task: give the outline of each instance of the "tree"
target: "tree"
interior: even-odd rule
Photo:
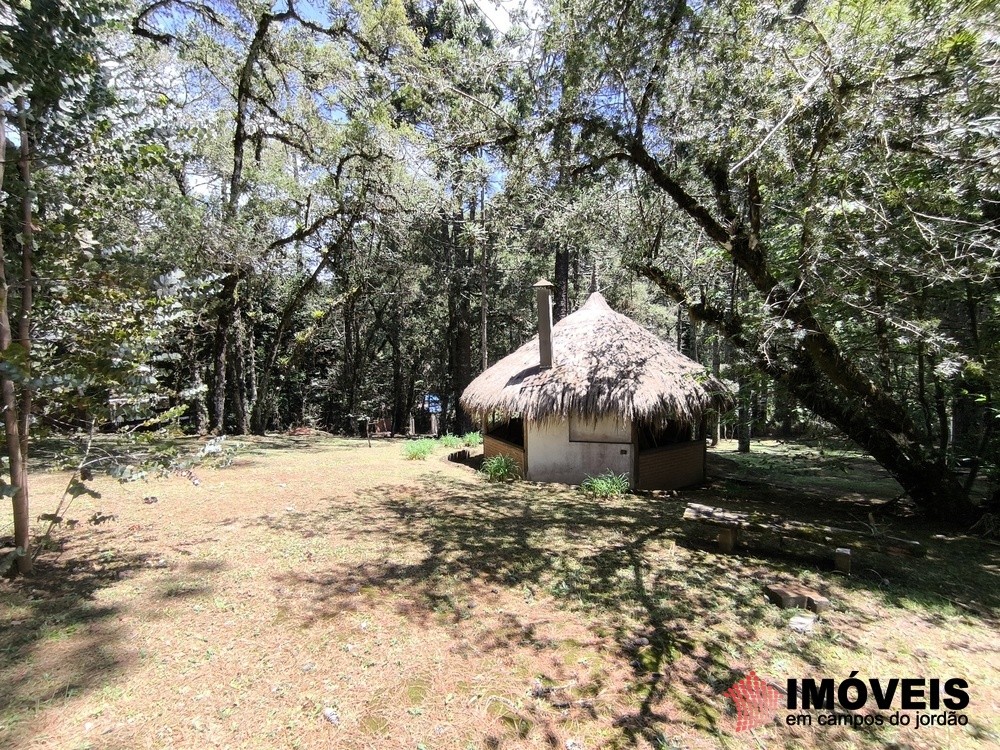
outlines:
[[[74,0],[60,4],[14,3],[0,22],[0,59],[7,61],[0,71],[0,101],[13,103],[0,114],[0,187],[17,201],[4,200],[5,214],[17,206],[18,218],[12,222],[5,216],[5,228],[16,225],[17,231],[0,232],[0,344],[4,365],[0,378],[10,483],[3,490],[12,497],[18,571],[24,575],[31,571],[28,459],[29,438],[35,383],[32,377],[33,310],[35,294],[35,215],[39,198],[32,181],[40,160],[58,158],[78,135],[74,129],[104,98],[95,53],[98,44],[94,30],[108,5],[100,0]],[[19,141],[16,183],[5,169],[8,123],[13,123]],[[11,324],[11,288],[16,298],[16,327]]]
[[[791,12],[762,2],[689,4],[679,0],[671,3],[554,4],[546,41],[548,74],[538,76],[558,100],[563,67],[572,65],[587,85],[572,112],[544,111],[539,129],[549,133],[566,120],[581,131],[577,170],[591,172],[616,161],[630,165],[648,188],[668,198],[670,209],[630,260],[634,268],[698,319],[714,325],[753,365],[872,454],[929,514],[948,518],[972,512],[967,493],[954,472],[949,442],[949,400],[962,387],[987,398],[992,391],[977,373],[995,371],[970,332],[996,313],[984,301],[995,296],[998,267],[989,247],[996,243],[996,129],[992,124],[997,80],[996,13],[985,5],[892,3],[885,8],[860,1],[798,3]],[[670,269],[674,252],[704,240],[700,278],[678,279]],[[704,282],[713,271],[744,279],[749,289],[745,303]],[[973,303],[962,307],[970,289]]]
[[[162,259],[153,257],[164,226],[152,209],[164,209],[164,184],[170,184],[172,167],[162,146],[149,140],[155,128],[143,123],[130,102],[118,100],[102,62],[108,58],[118,7],[102,0],[57,3],[15,3],[0,28],[0,60],[11,61],[0,70],[0,100],[11,103],[0,119],[0,156],[6,151],[12,129],[18,155],[16,175],[5,169],[8,160],[0,157],[0,181],[6,198],[0,218],[0,385],[5,415],[4,428],[10,479],[3,492],[12,496],[18,572],[30,573],[33,559],[28,496],[30,439],[39,429],[110,421],[112,408],[148,417],[160,390],[151,373],[164,340],[185,312],[168,286]]]
[[[181,74],[176,98],[190,90],[210,108],[178,106],[180,119],[210,119],[220,127],[181,146],[187,149],[181,182],[193,181],[200,170],[213,176],[208,197],[220,239],[211,257],[197,259],[218,274],[216,302],[201,324],[214,339],[207,376],[212,430],[260,432],[278,423],[282,384],[299,380],[301,373],[287,378],[281,371],[300,335],[317,327],[301,315],[315,297],[328,294],[338,301],[344,337],[337,363],[325,363],[342,374],[325,398],[336,398],[328,414],[339,429],[358,408],[358,381],[369,367],[367,346],[379,347],[381,333],[358,349],[362,326],[381,331],[385,298],[368,305],[371,293],[390,293],[395,277],[383,285],[351,260],[370,246],[390,255],[406,249],[404,224],[418,203],[426,208],[423,177],[418,177],[430,138],[464,139],[459,149],[474,149],[475,128],[448,128],[458,100],[467,103],[473,89],[440,76],[439,67],[454,65],[457,77],[471,77],[480,88],[484,73],[459,64],[466,46],[455,42],[460,31],[464,41],[482,33],[458,3],[406,4],[394,1],[357,6],[336,4],[301,12],[293,1],[277,9],[267,5],[191,4],[167,1],[143,5],[132,26],[135,35],[169,51]],[[252,294],[266,287],[284,298],[277,306]],[[395,363],[397,396],[404,367]],[[285,279],[287,283],[266,284],[265,277]]]

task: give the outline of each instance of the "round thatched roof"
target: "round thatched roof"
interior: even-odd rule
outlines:
[[[538,420],[567,416],[571,413],[588,417],[616,416],[624,419],[658,421],[670,420],[695,421],[726,392],[725,387],[700,365],[629,318],[612,310],[600,293],[593,293],[582,308],[557,323],[552,329],[553,365],[549,370],[539,367],[539,341],[537,336],[475,378],[461,396],[460,405],[476,417],[495,414]]]

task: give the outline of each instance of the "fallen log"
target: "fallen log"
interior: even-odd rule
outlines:
[[[801,540],[834,551],[838,571],[849,572],[851,549],[893,555],[924,556],[926,552],[925,546],[916,541],[855,530],[788,520],[779,516],[755,512],[738,512],[695,503],[687,503],[682,521],[719,528],[717,539],[721,551],[730,552],[736,547],[740,531],[751,532],[766,539],[771,539],[780,547],[788,546],[789,540]]]

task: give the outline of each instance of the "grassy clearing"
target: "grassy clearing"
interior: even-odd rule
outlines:
[[[97,481],[102,498],[81,497],[69,516],[84,520],[39,562],[45,575],[0,588],[0,695],[0,743],[7,747],[480,748],[659,748],[995,747],[1000,735],[1000,650],[996,638],[1000,593],[1000,548],[904,519],[891,520],[892,532],[928,543],[927,558],[871,560],[848,579],[833,573],[826,562],[751,554],[725,556],[682,535],[678,522],[685,501],[769,510],[794,518],[859,523],[896,491],[891,483],[863,457],[852,457],[844,475],[803,465],[842,460],[839,456],[798,457],[778,449],[741,456],[724,451],[712,469],[732,476],[674,498],[629,495],[601,501],[555,485],[493,484],[438,454],[425,461],[405,461],[402,442],[271,438],[252,442],[230,468],[199,471],[200,486],[178,478],[128,485]],[[724,691],[750,669],[781,682],[787,677],[965,676],[971,687],[970,726],[963,729],[820,730],[773,725],[737,735]],[[826,594],[834,605],[809,635],[788,628],[791,613],[769,605],[760,586],[770,581],[801,582]],[[33,493],[37,510],[62,487],[65,475],[44,476]],[[95,511],[115,515],[118,520],[95,527],[84,523]]]

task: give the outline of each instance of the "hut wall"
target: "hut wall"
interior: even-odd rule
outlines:
[[[609,470],[617,474],[632,475],[634,448],[629,442],[570,441],[570,420],[565,419],[526,423],[527,478],[533,481],[556,482],[579,484],[588,476],[594,476]],[[621,426],[612,418],[593,426],[592,434],[621,435]],[[629,435],[632,428],[628,426],[624,434]]]
[[[674,489],[700,483],[704,480],[705,452],[705,441],[697,440],[640,451],[637,458],[638,466],[636,488],[644,490],[659,489]]]

